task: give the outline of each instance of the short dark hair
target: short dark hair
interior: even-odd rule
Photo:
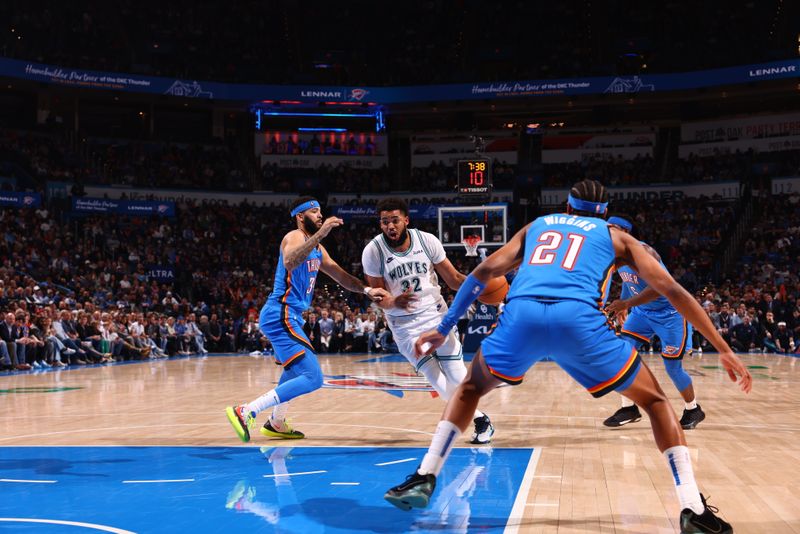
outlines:
[[[377,205],[376,209],[376,213],[379,217],[382,211],[392,211],[397,210],[402,212],[404,216],[409,216],[409,209],[407,204],[404,200],[400,198],[393,197],[391,198],[386,198],[380,201]]]
[[[595,180],[586,179],[577,183],[571,188],[570,193],[572,197],[590,202],[599,203],[608,203],[608,191],[601,183]],[[602,214],[580,210],[572,208],[572,212],[578,215],[583,215],[587,216],[605,218],[608,214]]]
[[[290,213],[297,207],[309,201],[314,201],[318,200],[314,197],[310,196],[302,196],[292,202],[289,209]]]

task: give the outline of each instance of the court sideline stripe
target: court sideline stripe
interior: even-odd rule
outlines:
[[[293,473],[285,473],[273,474],[263,475],[264,478],[268,478],[287,477],[305,475],[327,473],[327,470],[320,470],[316,471],[303,472]]]
[[[189,479],[165,479],[143,480],[123,480],[122,482],[123,484],[146,483],[168,483],[189,482],[193,482],[196,480],[193,478]]]
[[[518,491],[503,534],[517,534],[519,530],[523,517],[526,503],[534,477],[537,465],[541,455],[541,449],[537,446],[532,452],[526,469]]]
[[[398,460],[386,462],[379,463],[373,464],[376,466],[384,466],[391,465],[413,461],[418,459],[415,457],[413,458],[409,458]]]
[[[33,483],[48,484],[57,483],[57,480],[35,480],[13,479],[8,479],[2,478],[4,479],[0,479],[0,482],[15,483]]]

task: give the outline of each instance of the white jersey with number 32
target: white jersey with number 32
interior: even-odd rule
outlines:
[[[442,304],[441,292],[434,266],[446,259],[444,248],[438,238],[432,234],[414,229],[407,229],[411,242],[409,248],[401,253],[389,247],[382,232],[365,247],[362,256],[362,263],[365,274],[372,277],[383,277],[386,289],[395,297],[410,289],[418,297],[409,310],[394,308],[384,311],[389,316],[401,316],[419,313]]]

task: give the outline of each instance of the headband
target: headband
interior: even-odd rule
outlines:
[[[317,200],[310,200],[294,208],[291,212],[291,216],[293,217],[300,213],[309,209],[315,208],[319,208],[321,206]]]
[[[576,198],[569,194],[568,197],[568,204],[574,209],[581,211],[602,214],[606,211],[609,202],[602,203],[589,201]]]
[[[622,217],[612,216],[607,220],[608,224],[612,224],[617,226],[629,232],[632,231],[633,226],[632,223]]]

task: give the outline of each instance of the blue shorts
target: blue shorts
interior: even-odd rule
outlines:
[[[527,370],[535,363],[546,357],[552,359],[596,398],[618,389],[626,389],[633,382],[640,365],[640,360],[637,350],[615,333],[613,326],[602,311],[586,303],[573,300],[546,301],[522,298],[515,298],[508,302],[500,316],[496,329],[482,342],[481,351],[490,372],[499,379],[511,384],[521,383]]]
[[[662,357],[670,359],[682,359],[685,352],[692,350],[692,326],[676,311],[672,310],[661,313],[645,313],[633,307],[621,330],[621,334],[633,340],[637,346],[649,342],[653,335],[657,335],[661,341],[662,349]]]
[[[302,316],[294,312],[287,306],[267,304],[260,311],[259,324],[261,331],[269,340],[274,350],[276,362],[286,368],[291,364],[308,355],[315,358],[314,349],[304,332],[302,327],[303,323]]]

